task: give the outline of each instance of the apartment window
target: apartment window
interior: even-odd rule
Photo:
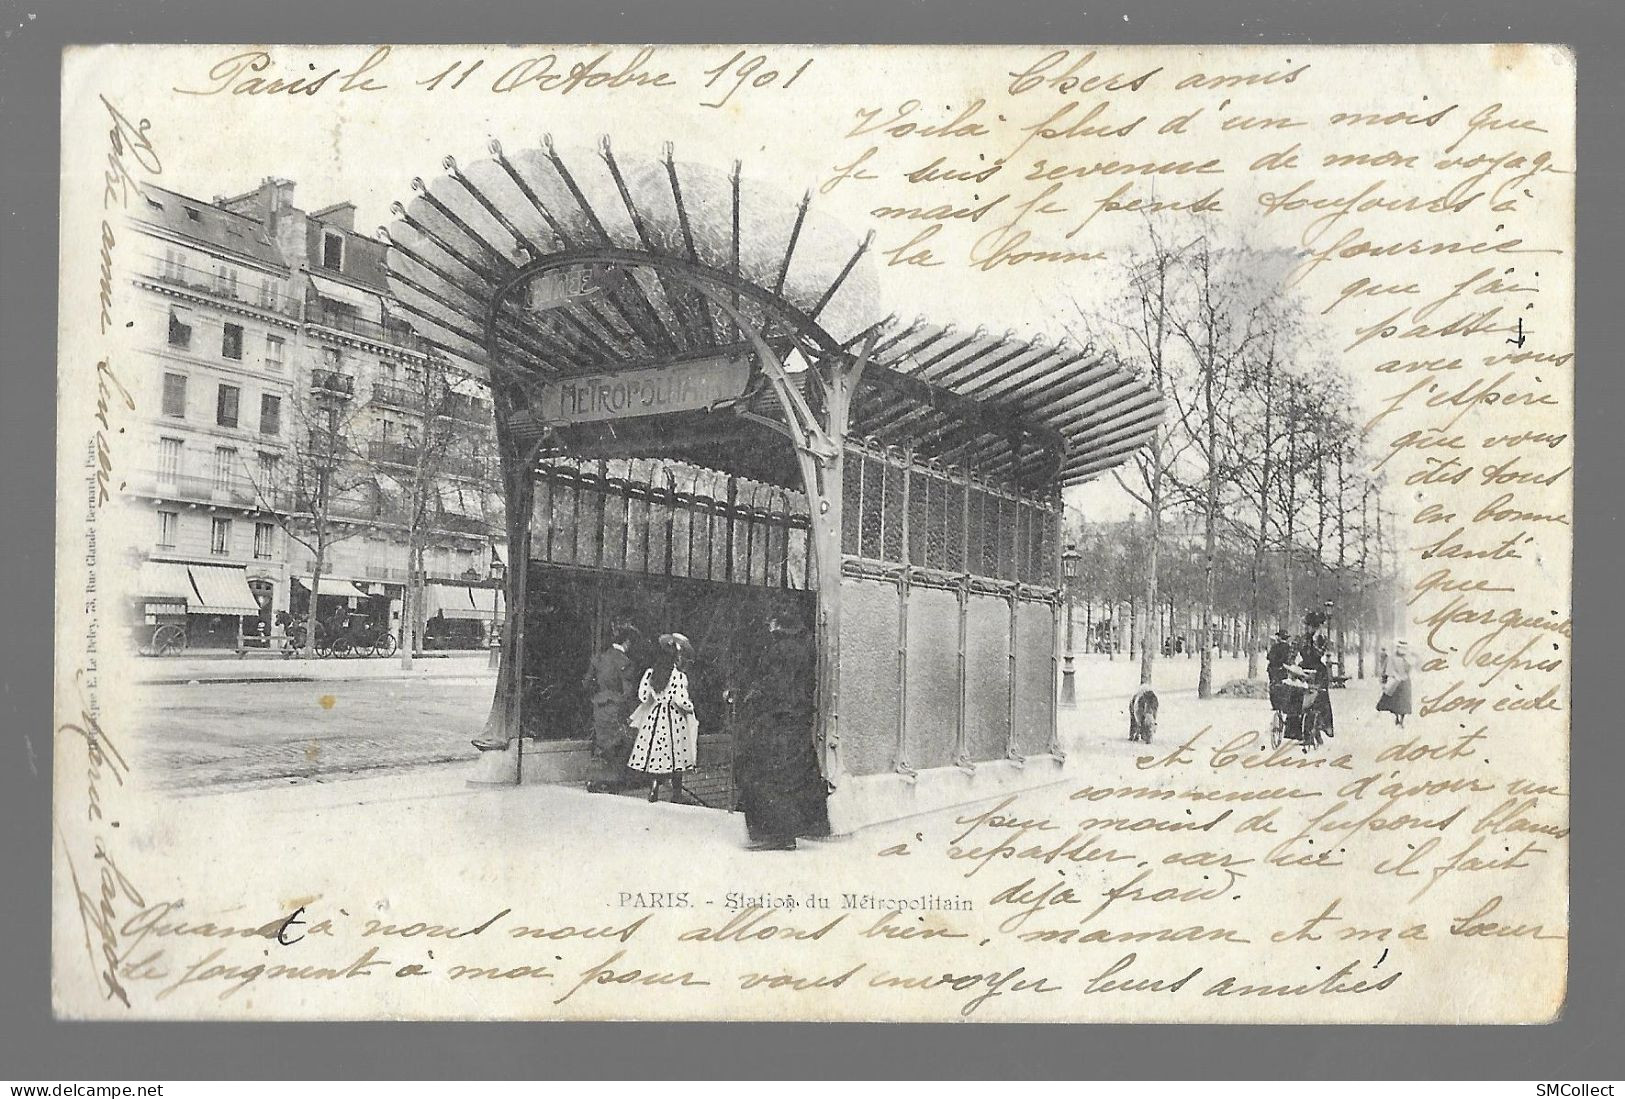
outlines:
[[[329,370],[337,371],[341,368],[342,362],[340,351],[339,349],[330,347],[323,347],[322,352],[324,367]]]
[[[241,360],[243,352],[243,329],[240,325],[225,323],[223,329],[221,355],[226,358],[237,360]]]
[[[165,416],[184,418],[186,402],[186,377],[180,374],[166,373],[163,380],[162,410]]]
[[[322,266],[331,270],[342,271],[343,263],[344,241],[342,234],[329,231],[323,233],[322,256]]]
[[[214,485],[217,490],[229,492],[235,488],[238,452],[235,448],[217,447],[215,453]]]
[[[158,511],[158,544],[161,548],[172,549],[176,546],[178,527],[178,513],[169,511]]]
[[[278,456],[273,454],[260,453],[258,461],[260,484],[262,491],[269,492],[275,484],[278,470]]]
[[[238,297],[238,272],[235,268],[222,264],[215,268],[215,284],[217,292],[234,298]]]
[[[285,341],[283,337],[274,335],[267,335],[265,358],[265,364],[268,370],[275,372],[280,372],[284,364]]]
[[[218,387],[217,402],[217,424],[221,426],[237,428],[239,421],[240,387],[222,384]]]
[[[261,399],[260,420],[260,433],[266,435],[277,435],[280,431],[280,397],[270,394],[263,394]]]
[[[273,552],[274,524],[258,521],[255,525],[254,538],[254,558],[260,560],[271,560]]]
[[[173,347],[184,349],[189,349],[191,345],[192,328],[181,320],[176,310],[172,308],[169,313],[168,326],[168,344]]]
[[[201,217],[199,211],[195,208],[188,206],[183,207],[183,208],[189,220],[195,222],[201,222]]]
[[[181,468],[183,444],[181,439],[164,437],[159,440],[158,472],[160,481],[167,484],[174,484],[178,479]]]
[[[262,307],[270,309],[277,309],[279,305],[279,296],[276,279],[268,276],[260,285],[258,302]]]
[[[211,543],[211,553],[222,556],[227,555],[231,552],[232,519],[217,517],[212,520]]]
[[[169,281],[180,281],[185,270],[184,254],[175,248],[166,248],[164,257],[160,267],[160,277]]]

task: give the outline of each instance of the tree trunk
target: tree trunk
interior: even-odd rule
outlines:
[[[1198,684],[1198,698],[1207,700],[1212,694],[1213,656],[1213,627],[1216,584],[1216,528],[1219,470],[1217,448],[1217,425],[1213,386],[1214,386],[1212,357],[1205,372],[1207,465],[1207,491],[1204,540],[1204,600],[1201,622],[1201,648]]]
[[[1158,593],[1161,527],[1161,509],[1160,486],[1153,486],[1148,511],[1150,542],[1146,568],[1145,599],[1143,607],[1146,623],[1142,631],[1141,661],[1139,679],[1140,684],[1151,684],[1154,662],[1160,641],[1161,631],[1159,627],[1160,608]],[[1160,446],[1152,455],[1153,463],[1160,463]]]
[[[319,620],[319,597],[321,580],[325,566],[325,546],[322,539],[318,539],[316,552],[313,559],[310,598],[306,626],[303,656],[308,659],[314,657],[316,632]]]
[[[409,537],[407,555],[407,575],[402,604],[402,632],[400,650],[400,668],[410,671],[413,667],[413,658],[417,651],[420,618],[419,610],[422,588],[421,571],[418,566],[418,559],[421,554],[414,547],[415,535]]]

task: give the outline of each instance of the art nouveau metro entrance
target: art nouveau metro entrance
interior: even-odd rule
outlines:
[[[800,493],[694,467],[648,459],[554,460],[538,466],[530,551],[521,718],[537,777],[561,782],[586,777],[589,765],[592,714],[588,695],[579,683],[591,657],[609,644],[616,623],[632,623],[645,641],[630,654],[638,668],[654,662],[652,639],[665,632],[683,632],[696,646],[689,682],[702,732],[701,767],[687,778],[688,793],[703,804],[724,808],[734,803],[735,762],[747,731],[735,699],[742,697],[755,673],[768,617],[789,612],[810,623],[814,613],[805,498]]]
[[[1096,350],[885,315],[869,245],[810,208],[742,175],[664,159],[620,159],[608,148],[567,159],[549,143],[511,157],[493,143],[492,158],[424,184],[390,229],[390,281],[420,330],[448,352],[489,372],[504,466],[510,560],[530,565],[509,569],[503,662],[474,781],[499,783],[565,777],[577,705],[547,687],[579,674],[610,620],[630,606],[652,631],[681,627],[719,673],[705,690],[721,692],[765,605],[796,602],[811,609],[818,649],[816,747],[836,831],[1056,780],[1064,760],[1057,736],[1060,489],[1120,464],[1153,435],[1165,412],[1157,393]]]

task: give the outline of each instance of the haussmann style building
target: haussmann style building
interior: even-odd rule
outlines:
[[[146,652],[253,646],[275,633],[278,611],[327,618],[340,609],[362,612],[394,633],[400,628],[409,569],[424,577],[419,623],[435,647],[479,647],[491,640],[500,613],[506,550],[490,399],[480,370],[450,361],[419,337],[388,286],[384,243],[356,230],[350,203],[307,212],[294,204],[292,181],[269,179],[245,194],[207,201],[150,184],[130,212],[137,250],[131,284],[141,308],[130,338],[148,366],[138,379],[142,455],[124,488],[150,534],[138,557],[132,621],[136,641]],[[410,561],[404,509],[418,455],[428,438],[445,440],[426,493],[422,560]],[[320,482],[334,490],[323,510],[334,533],[319,583],[315,582],[307,512]]]

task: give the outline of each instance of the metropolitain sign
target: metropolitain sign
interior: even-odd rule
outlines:
[[[622,419],[704,409],[720,401],[741,397],[749,380],[751,359],[746,355],[713,357],[680,362],[661,367],[597,374],[546,382],[540,406],[542,419],[549,424],[560,425]]]

